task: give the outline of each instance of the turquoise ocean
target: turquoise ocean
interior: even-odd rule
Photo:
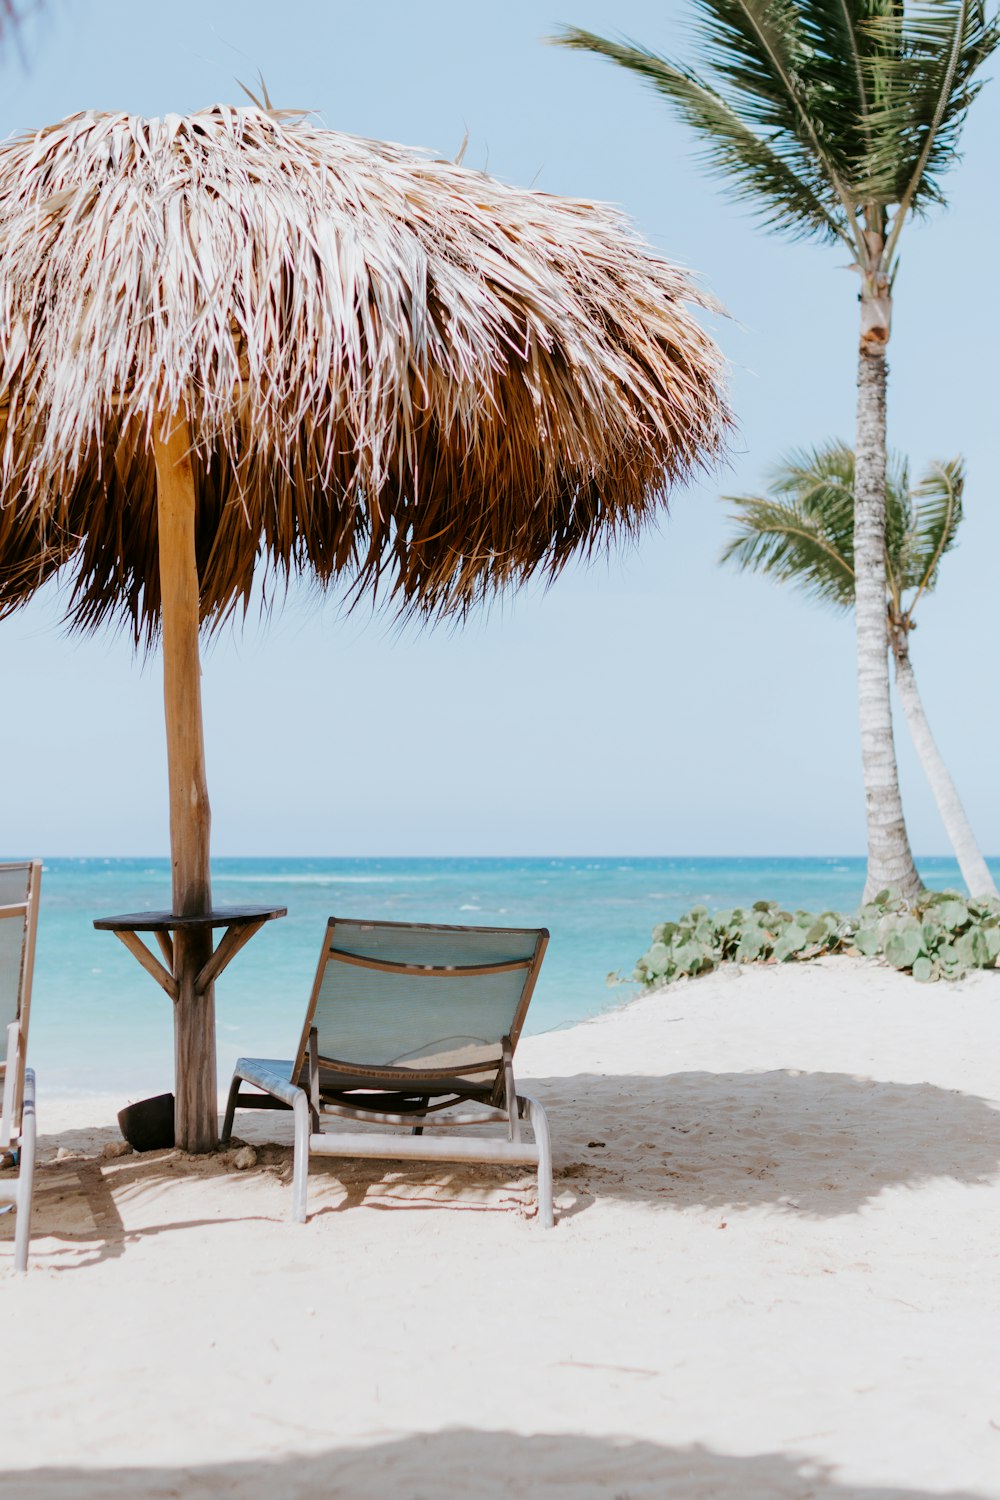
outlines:
[[[544,1031],[572,1024],[627,1001],[637,988],[607,986],[608,973],[627,974],[649,943],[652,926],[700,902],[713,909],[771,897],[792,908],[854,910],[861,897],[865,863],[859,858],[622,858],[334,859],[221,858],[212,864],[215,905],[271,904],[288,906],[288,917],[268,923],[233,961],[216,986],[219,1076],[227,1080],[237,1055],[289,1056],[294,1049],[329,915],[396,921],[549,927],[551,941],[529,1017],[528,1031]],[[92,929],[93,918],[169,906],[169,865],[165,859],[66,859],[45,861],[29,1053],[38,1075],[39,1098],[110,1093],[129,1100],[172,1088],[172,1024],[169,1001],[113,935]],[[946,858],[917,861],[928,885],[961,889],[957,867]],[[1000,860],[991,864],[1000,880]]]

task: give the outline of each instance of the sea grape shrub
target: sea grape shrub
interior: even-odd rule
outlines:
[[[649,985],[709,972],[724,962],[746,963],[816,957],[820,953],[839,951],[843,918],[837,913],[786,912],[776,902],[758,901],[749,909],[737,908],[710,913],[704,906],[697,906],[674,922],[663,923],[654,928],[652,945],[637,963],[632,978]]]
[[[994,898],[966,899],[956,892],[926,892],[909,907],[883,891],[876,900],[863,906],[854,921],[854,946],[860,954],[881,956],[892,967],[911,971],[918,980],[957,979],[973,969],[996,967],[1000,956],[1000,903]]]
[[[758,901],[749,909],[737,908],[712,913],[698,905],[676,920],[656,925],[650,947],[637,962],[631,978],[649,987],[710,972],[723,963],[802,961],[830,954],[878,956],[894,968],[911,972],[917,980],[958,979],[971,969],[997,966],[1000,955],[1000,903],[995,900],[967,900],[955,892],[926,892],[909,905],[885,890],[851,918],[834,912],[784,911],[776,902]]]

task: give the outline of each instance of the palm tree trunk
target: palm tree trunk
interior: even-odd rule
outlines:
[[[885,559],[886,388],[887,376],[885,345],[889,334],[887,298],[880,298],[885,314],[868,297],[862,300],[862,336],[859,353],[857,419],[855,454],[855,608],[860,728],[867,817],[868,860],[864,900],[870,900],[882,889],[890,888],[905,900],[913,900],[922,889],[908,840],[901,801],[892,725],[888,655]]]
[[[979,848],[953,781],[932,735],[918,690],[910,658],[908,637],[905,630],[893,630],[891,634],[898,695],[912,738],[969,893],[974,897],[998,897],[999,893]]]

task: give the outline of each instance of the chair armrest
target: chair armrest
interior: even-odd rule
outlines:
[[[238,1058],[234,1072],[234,1076],[272,1095],[290,1106],[294,1105],[296,1098],[305,1093],[291,1079],[293,1060],[283,1060],[248,1058]]]

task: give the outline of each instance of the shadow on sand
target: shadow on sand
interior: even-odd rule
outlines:
[[[1000,1111],[979,1097],[930,1085],[886,1082],[839,1073],[778,1071],[734,1073],[684,1072],[661,1077],[584,1075],[531,1081],[531,1089],[546,1103],[553,1126],[559,1179],[587,1197],[642,1201],[666,1208],[755,1208],[765,1206],[824,1218],[855,1212],[887,1188],[947,1179],[970,1186],[990,1183],[1000,1171]]]
[[[633,1075],[582,1075],[531,1081],[531,1090],[547,1104],[553,1129],[559,1221],[575,1217],[602,1199],[641,1202],[666,1210],[763,1208],[820,1218],[854,1213],[888,1188],[945,1179],[973,1187],[991,1183],[1000,1171],[1000,1112],[979,1097],[928,1085],[891,1083],[838,1074],[779,1071],[759,1073],[688,1072],[656,1077]],[[225,1155],[193,1159],[169,1151],[107,1163],[93,1157],[51,1161],[38,1171],[36,1195],[37,1232],[94,1252],[67,1262],[67,1269],[122,1255],[133,1240],[190,1226],[169,1216],[169,1186],[185,1176],[224,1177],[232,1170]],[[506,1212],[502,1190],[509,1180],[503,1168],[341,1161],[328,1158],[311,1166],[313,1213],[345,1213],[364,1205],[390,1212],[436,1204],[445,1212],[470,1207]],[[268,1173],[276,1189],[290,1178],[290,1119],[270,1114],[237,1123],[246,1136],[276,1142],[261,1149],[257,1172]],[[145,1193],[162,1201],[162,1223],[126,1226],[118,1203]],[[279,1218],[286,1212],[285,1191],[277,1191],[264,1211]],[[319,1192],[322,1177],[335,1178],[342,1189],[334,1202]],[[533,1207],[528,1178],[519,1178],[517,1192]],[[0,1218],[0,1241],[11,1239],[12,1225]],[[66,1149],[74,1146],[72,1131],[59,1138]],[[393,1192],[382,1191],[391,1171]]]
[[[198,1500],[320,1500],[491,1500],[516,1496],[531,1500],[753,1500],[973,1500],[984,1498],[966,1490],[918,1490],[910,1486],[840,1484],[827,1467],[784,1454],[724,1455],[699,1446],[670,1448],[648,1443],[558,1433],[529,1436],[457,1428],[358,1448],[331,1448],[319,1453],[197,1467],[106,1468],[54,1467],[7,1473],[2,1490],[6,1500]]]

